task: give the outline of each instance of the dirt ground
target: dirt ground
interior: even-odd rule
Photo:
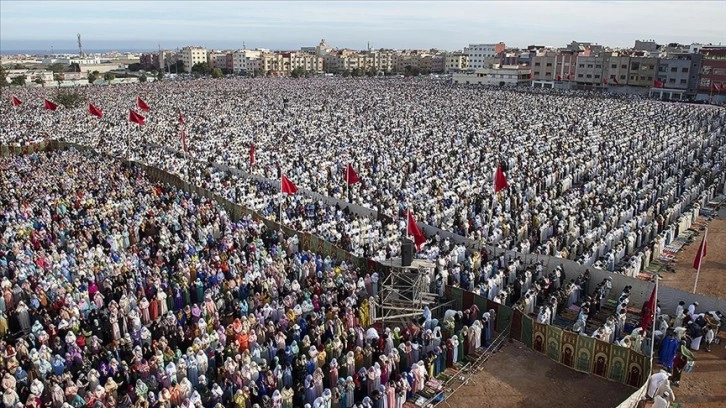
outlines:
[[[714,218],[708,226],[707,249],[707,254],[702,263],[696,293],[726,299],[726,207],[719,210],[719,216]],[[692,266],[694,260],[703,235],[702,231],[693,242],[677,253],[676,257],[677,261],[674,266],[676,273],[663,273],[661,284],[691,292],[695,281],[696,273]]]
[[[636,389],[591,375],[581,373],[559,364],[517,342],[506,343],[500,351],[485,362],[481,370],[472,378],[473,382],[464,386],[446,400],[450,407],[489,408],[506,408],[523,407],[530,408],[545,407],[549,408],[558,407],[569,408],[573,407],[604,408],[615,407],[633,393]],[[438,406],[446,407],[446,403]]]

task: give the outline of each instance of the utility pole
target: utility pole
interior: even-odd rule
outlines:
[[[77,35],[77,40],[79,51],[79,57],[81,58],[85,57],[84,56],[82,45],[81,35],[79,32]]]

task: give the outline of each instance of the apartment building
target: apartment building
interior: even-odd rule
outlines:
[[[578,55],[576,61],[575,80],[578,85],[587,86],[601,86],[605,84],[603,76],[605,72],[604,65],[605,60],[603,55],[595,55],[588,56],[582,55]]]
[[[630,56],[618,53],[614,53],[606,53],[604,61],[606,72],[605,77],[609,86],[623,86],[628,85],[628,76],[630,64]]]
[[[324,58],[314,54],[304,53],[289,53],[287,57],[290,63],[289,65],[290,69],[286,74],[289,74],[293,70],[299,68],[304,70],[307,72],[319,74],[324,72]]]
[[[726,46],[703,46],[700,51],[702,58],[702,65],[699,85],[698,89],[700,93],[708,94],[710,96],[716,95],[716,100],[721,100],[726,99],[726,92],[717,90],[723,87],[726,88]],[[714,86],[719,88],[715,90]]]
[[[446,73],[463,71],[468,69],[468,55],[462,52],[455,52],[446,54],[445,59],[444,72]]]
[[[181,49],[180,52],[182,61],[184,65],[184,69],[187,73],[191,73],[191,70],[194,65],[198,63],[209,62],[206,48],[197,46],[189,46]]]
[[[232,70],[233,56],[231,52],[208,52],[208,62],[211,69],[218,68],[226,70]]]
[[[464,48],[464,52],[468,57],[468,64],[470,69],[486,68],[490,64],[485,60],[488,58],[492,58],[505,51],[506,47],[505,43],[501,42],[494,44],[470,44],[468,47]]]
[[[658,58],[650,57],[631,57],[628,72],[628,86],[652,87],[655,79],[657,78],[658,68]]]
[[[263,51],[259,50],[248,50],[244,49],[242,50],[237,50],[232,53],[232,71],[237,74],[244,73],[253,73],[261,68],[260,63],[260,59]]]
[[[548,81],[562,81],[575,80],[575,75],[577,59],[577,53],[572,51],[559,52],[550,50],[541,52],[532,57],[531,66],[533,80]]]
[[[665,58],[661,58],[658,63],[657,80],[664,84],[664,88],[681,90],[685,90],[687,95],[692,96],[696,94],[699,84],[699,76],[703,57],[699,54],[674,54]]]
[[[483,68],[477,69],[472,72],[453,73],[452,78],[453,83],[458,84],[473,85],[496,86],[512,86],[529,85],[531,80],[531,68],[522,66],[497,66],[490,68]]]

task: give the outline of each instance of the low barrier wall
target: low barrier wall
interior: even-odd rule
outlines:
[[[447,297],[453,300],[458,307],[465,310],[475,304],[481,311],[494,310],[496,314],[496,331],[501,332],[511,323],[510,338],[521,342],[535,351],[543,354],[552,360],[572,369],[637,388],[644,384],[649,375],[649,359],[644,355],[631,349],[601,341],[588,336],[579,335],[556,326],[537,323],[534,319],[505,305],[497,303],[471,292],[447,285],[446,290]]]

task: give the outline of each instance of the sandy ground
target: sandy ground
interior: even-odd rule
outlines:
[[[711,221],[708,228],[707,247],[707,254],[702,263],[696,293],[703,295],[726,299],[726,207],[720,210],[719,215]],[[694,260],[703,235],[702,231],[692,243],[682,249],[676,256],[677,261],[674,266],[676,273],[663,273],[661,284],[691,292],[696,278],[696,272],[692,266]]]
[[[710,354],[702,349],[694,353],[696,357],[696,363],[694,369],[691,373],[684,373],[679,388],[674,388],[676,401],[686,408],[707,408],[726,407],[726,327],[722,327],[719,336],[722,342],[718,345],[712,345]],[[696,292],[703,295],[712,296],[726,299],[726,208],[722,208],[718,216],[711,221],[708,228],[708,238],[707,255],[704,259],[699,278]],[[701,241],[702,233],[693,242],[677,254],[677,261],[675,265],[676,273],[663,273],[663,284],[669,286],[691,291],[695,280],[695,272],[691,266]],[[724,311],[726,311],[726,300],[724,300]]]
[[[557,407],[569,408],[573,407],[604,408],[613,408],[637,390],[628,386],[578,372],[557,363],[517,342],[506,343],[500,351],[485,362],[480,372],[474,375],[473,382],[464,386],[446,400],[450,407],[491,408],[525,407],[529,408],[544,407],[550,408]],[[438,406],[446,407],[446,403]]]

